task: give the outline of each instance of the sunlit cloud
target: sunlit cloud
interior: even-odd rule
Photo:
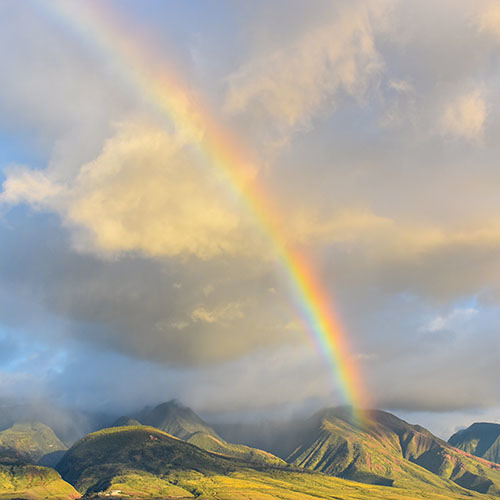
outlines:
[[[483,134],[488,113],[488,106],[480,90],[473,90],[473,91],[460,95],[445,106],[441,120],[441,129],[443,134],[469,141],[475,141],[480,140]]]
[[[477,23],[479,31],[490,34],[500,37],[500,8],[499,3],[495,1],[487,0],[487,1],[479,3],[479,13],[477,16]]]
[[[335,108],[336,94],[344,92],[355,97],[361,97],[370,83],[383,69],[383,60],[376,48],[374,37],[375,25],[387,14],[389,2],[375,2],[370,3],[354,2],[343,5],[333,12],[332,19],[306,32],[288,46],[265,53],[246,63],[228,78],[228,91],[225,103],[226,112],[233,114],[258,110],[271,118],[273,125],[284,134],[289,128],[306,127],[317,114]]]

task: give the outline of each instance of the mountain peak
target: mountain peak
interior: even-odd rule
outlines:
[[[500,463],[500,424],[484,422],[476,422],[467,428],[459,431],[450,437],[449,442],[451,445],[473,455],[487,460],[493,462]]]
[[[187,440],[196,433],[201,432],[220,439],[216,432],[193,411],[189,407],[182,405],[178,400],[170,400],[170,401],[162,403],[140,417],[140,421],[144,424],[153,426],[182,439]]]

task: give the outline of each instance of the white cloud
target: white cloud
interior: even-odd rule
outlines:
[[[203,164],[187,145],[159,128],[131,122],[122,125],[114,137],[108,140],[95,160],[83,166],[64,186],[51,180],[49,170],[45,173],[21,168],[7,170],[0,202],[11,204],[24,202],[46,210],[58,212],[69,226],[78,230],[78,248],[112,255],[129,252],[138,252],[151,256],[195,255],[205,260],[217,255],[252,252],[252,228],[245,225],[245,219],[241,214],[240,206],[230,198],[227,187],[213,168]]]
[[[413,84],[408,81],[399,79],[393,79],[388,82],[388,86],[399,93],[406,94],[415,92],[415,88],[414,88]]]
[[[229,77],[225,110],[231,114],[246,112],[258,108],[263,114],[271,117],[275,126],[282,132],[291,127],[308,125],[312,117],[326,108],[331,109],[337,92],[344,92],[358,97],[364,93],[373,77],[380,73],[383,67],[383,61],[375,46],[374,37],[374,26],[387,12],[387,2],[374,2],[369,3],[357,2],[344,3],[334,14],[331,19],[305,33],[297,40],[286,47],[282,47],[247,62]]]
[[[422,327],[422,331],[435,332],[446,330],[454,330],[461,327],[477,315],[479,311],[474,308],[456,308],[447,315],[443,316],[439,315],[434,318],[427,324]]]
[[[242,308],[242,304],[235,302],[231,302],[212,309],[207,308],[204,306],[200,306],[193,310],[191,314],[191,318],[193,322],[218,323],[227,324],[227,323],[237,319],[242,319],[244,315]]]
[[[473,142],[478,140],[482,137],[488,113],[488,106],[481,90],[476,89],[458,96],[446,104],[444,108],[440,123],[441,131],[444,135],[463,139]]]
[[[477,25],[480,32],[488,33],[496,36],[500,38],[500,4],[495,0],[488,0],[490,1],[483,2],[476,19]]]
[[[53,199],[61,193],[62,187],[54,183],[41,171],[37,171],[21,166],[13,166],[4,170],[6,178],[3,184],[3,190],[0,194],[0,204],[13,205],[24,203],[28,203],[33,205],[46,204],[48,200]]]

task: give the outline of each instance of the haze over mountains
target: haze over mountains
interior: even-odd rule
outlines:
[[[0,432],[0,499],[13,497],[67,499],[82,495],[89,497],[106,494],[126,498],[181,498],[234,499],[243,498],[268,499],[269,495],[285,499],[334,498],[341,499],[500,498],[500,465],[491,460],[500,434],[500,424],[475,424],[451,437],[449,444],[418,425],[412,425],[389,413],[376,410],[362,412],[362,422],[353,422],[351,412],[345,407],[323,409],[306,418],[275,426],[275,440],[256,437],[254,441],[262,443],[262,450],[226,440],[239,426],[219,426],[217,431],[192,410],[176,401],[170,401],[129,416],[123,416],[75,442],[69,449],[46,423],[18,422]],[[5,409],[3,413],[12,415],[12,410]],[[39,465],[52,465],[55,469]]]

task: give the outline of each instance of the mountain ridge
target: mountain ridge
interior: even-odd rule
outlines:
[[[0,432],[0,452],[14,453],[13,454],[32,463],[36,463],[45,458],[44,465],[55,465],[55,458],[63,452],[67,450],[67,446],[60,440],[49,426],[39,422],[17,422],[10,427]],[[51,454],[54,458],[54,461],[48,458]]]
[[[67,500],[79,495],[88,497],[117,496],[132,498],[199,498],[231,500],[252,498],[266,500],[271,497],[292,500],[317,498],[413,500],[417,498],[440,499],[489,498],[500,497],[500,465],[457,448],[435,436],[422,426],[411,424],[390,413],[380,410],[362,410],[360,421],[354,420],[351,411],[345,407],[324,408],[282,430],[277,439],[288,437],[286,461],[272,455],[273,442],[267,451],[227,442],[218,432],[191,409],[176,401],[168,401],[130,417],[126,416],[116,419],[113,425],[86,435],[76,442],[63,456],[52,473],[50,468],[30,469],[26,460],[35,460],[17,452],[15,447],[4,452],[5,465],[0,464],[0,473],[10,474],[15,479],[0,484],[0,498],[11,498],[13,489],[17,487],[26,494],[30,476],[37,478],[33,500],[42,500],[44,490],[49,498]],[[171,430],[167,432],[149,423]],[[35,430],[45,430],[41,423]]]
[[[230,443],[223,438],[206,422],[190,408],[174,400],[159,404],[155,408],[144,410],[136,416],[137,420],[145,425],[150,425],[197,446],[202,449],[239,459],[265,463],[272,465],[286,465],[285,461],[269,452],[240,444]]]
[[[363,425],[353,422],[343,408],[328,408],[318,412],[309,419],[309,432],[304,442],[286,459],[291,464],[346,478],[375,483],[395,485],[405,483],[408,477],[418,478],[422,481],[435,481],[436,477],[452,482],[461,487],[481,493],[500,495],[500,469],[498,465],[476,457],[457,449],[434,435],[423,427],[411,425],[392,414],[378,410],[363,411]]]
[[[487,422],[477,422],[472,424],[467,428],[459,431],[452,435],[448,441],[452,445],[474,456],[496,463],[500,463],[500,424]]]

